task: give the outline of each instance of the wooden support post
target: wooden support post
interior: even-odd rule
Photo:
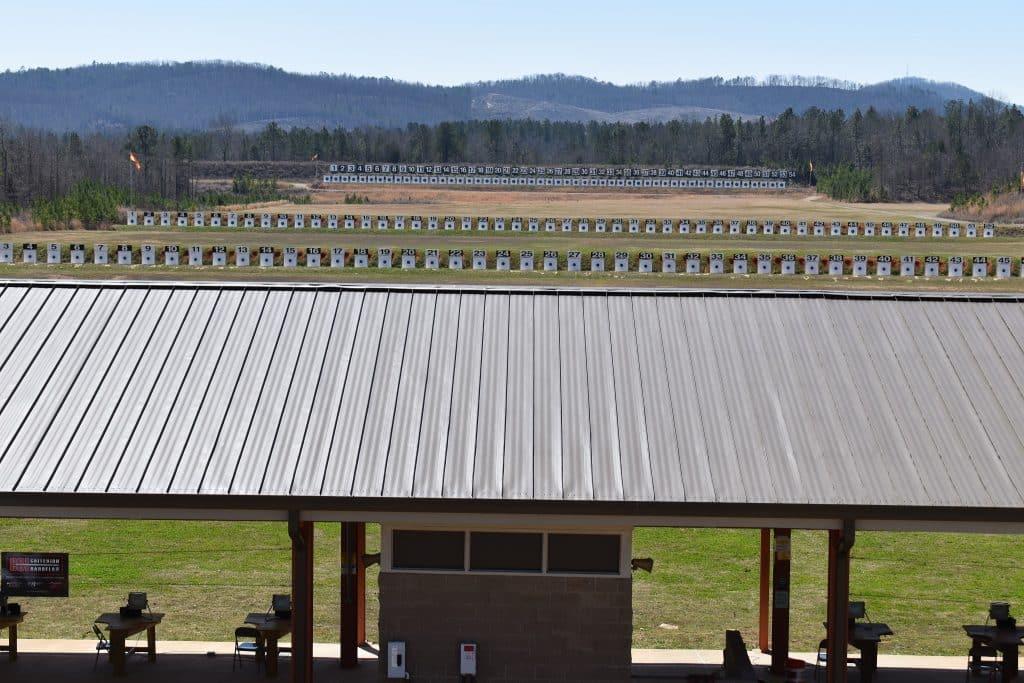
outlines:
[[[366,642],[365,619],[365,523],[343,522],[341,532],[341,631],[340,635],[341,649],[341,667],[346,668],[358,667],[358,647]]]
[[[791,529],[775,529],[774,534],[775,539],[774,558],[772,577],[773,594],[772,598],[771,641],[771,672],[776,675],[784,675],[789,653],[790,609],[791,540]]]
[[[855,524],[848,519],[841,530],[830,530],[829,535],[829,560],[828,603],[826,629],[827,633],[827,646],[826,683],[847,683],[848,620],[849,590],[850,574],[850,553],[855,541]]]
[[[760,574],[759,597],[759,622],[758,639],[759,647],[762,653],[767,653],[770,648],[770,592],[771,570],[771,529],[761,529],[760,536]]]
[[[292,604],[291,683],[313,683],[313,523],[308,521],[302,521],[298,510],[289,511],[288,526],[292,549]]]

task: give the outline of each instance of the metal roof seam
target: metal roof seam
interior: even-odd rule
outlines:
[[[243,361],[239,366],[238,371],[233,382],[233,388],[227,402],[228,407],[232,404],[235,394],[241,385],[241,379],[244,374],[246,365],[254,347],[260,328],[263,323],[270,297],[265,296],[261,305],[260,312],[246,348]],[[208,473],[220,443],[225,424],[222,418],[217,425],[217,430],[213,438],[213,444],[210,449],[209,456],[203,464],[203,470],[196,482],[196,493],[201,492]],[[169,483],[173,485],[173,476]]]
[[[182,372],[165,418],[172,413],[178,402],[187,377],[197,358],[197,353],[208,333],[223,294],[219,291],[202,326],[202,330],[193,350],[189,355],[184,372]],[[165,421],[159,426],[159,433],[153,444],[135,484],[134,491],[138,492],[160,440],[167,428],[167,422]],[[107,487],[108,492],[134,437],[134,430],[131,438],[127,441],[121,456],[112,471],[111,479]],[[165,358],[159,376],[163,374],[163,369],[173,354],[174,345],[172,343],[171,350]],[[147,405],[158,385],[159,380],[151,386],[150,394],[147,398]],[[136,424],[136,430],[141,423],[145,408],[143,408],[140,418]],[[177,372],[176,368],[171,372]]]
[[[88,363],[88,359],[98,343],[124,295],[123,290],[117,297],[107,314],[94,338],[82,355],[82,359],[72,377],[69,378],[64,392],[46,425],[41,431],[45,433],[56,418],[68,396],[72,391],[78,378]],[[35,452],[39,445],[39,441],[37,441],[32,453],[26,456],[24,464],[12,487],[16,490],[30,464]],[[69,341],[65,354],[70,347],[88,319],[88,314],[82,320],[74,336]],[[34,409],[43,393],[41,390],[29,411],[30,412]],[[0,464],[3,464],[6,454],[6,449],[0,456]],[[63,360],[63,355],[61,361],[54,367],[55,371],[60,369],[60,364]],[[12,437],[7,447],[9,449],[14,442]],[[97,304],[95,300],[89,310]],[[19,425],[19,430],[23,425]]]
[[[264,373],[257,396],[248,419],[242,443],[247,444],[252,431],[253,425],[269,379],[269,373]],[[281,332],[287,323],[294,301],[294,292],[290,292],[288,302],[281,320],[281,325],[278,334],[274,336],[273,347],[268,359],[268,367],[273,362],[283,336]],[[228,492],[232,492],[239,467],[244,456],[241,450],[231,469],[231,473],[225,488]],[[202,482],[199,489],[202,490]]]

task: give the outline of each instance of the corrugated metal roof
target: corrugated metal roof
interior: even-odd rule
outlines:
[[[351,499],[507,500],[1020,508],[1024,502],[1024,304],[1021,299],[699,292],[96,283],[0,282],[0,493],[55,493],[287,495]]]

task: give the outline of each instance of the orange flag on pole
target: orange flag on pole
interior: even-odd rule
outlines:
[[[141,171],[142,166],[139,160],[132,150],[130,150],[129,155],[129,160],[134,166],[136,171]]]

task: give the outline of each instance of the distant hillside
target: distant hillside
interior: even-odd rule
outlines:
[[[901,111],[910,105],[923,109],[941,109],[949,99],[980,100],[984,95],[965,87],[910,78],[864,86],[820,79],[774,78],[765,81],[715,78],[622,86],[581,77],[556,74],[457,86],[431,86],[388,79],[325,74],[311,75],[294,74],[268,66],[222,62],[191,62],[163,64],[102,64],[57,70],[39,69],[0,73],[0,119],[53,130],[114,131],[146,123],[165,129],[204,129],[220,114],[229,114],[240,127],[256,127],[273,120],[288,126],[403,126],[411,122],[431,124],[446,120],[525,118],[571,121],[630,122],[699,119],[724,113],[745,117],[774,116],[789,108],[801,112],[812,107],[850,110],[874,107],[880,111]]]

